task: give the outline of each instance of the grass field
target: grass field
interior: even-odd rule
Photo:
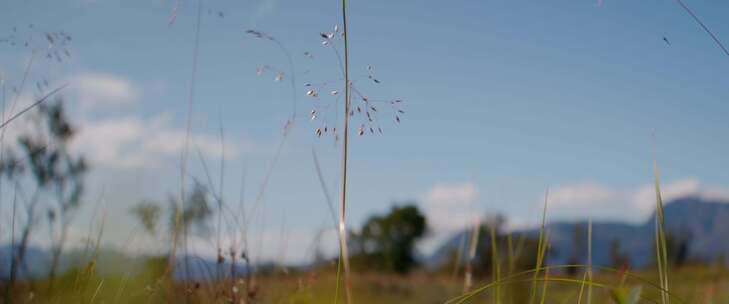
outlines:
[[[254,27],[236,28],[236,36],[242,40],[250,54],[266,55],[281,61],[269,64],[256,61],[256,75],[261,79],[271,76],[267,85],[274,83],[278,92],[269,92],[267,86],[259,83],[236,83],[234,89],[240,91],[265,91],[277,102],[239,102],[245,104],[246,118],[235,112],[227,118],[242,124],[245,119],[254,118],[272,124],[269,120],[275,120],[279,127],[275,133],[256,133],[255,137],[265,143],[268,153],[258,153],[258,147],[249,149],[242,139],[239,143],[229,138],[243,135],[231,132],[223,126],[225,99],[219,106],[217,126],[205,119],[207,131],[214,129],[214,136],[199,135],[192,123],[207,115],[212,107],[205,103],[213,99],[202,99],[200,91],[209,93],[227,88],[215,87],[230,77],[215,74],[241,62],[221,62],[202,67],[200,62],[213,61],[212,51],[205,49],[213,38],[229,39],[214,27],[227,22],[239,22],[238,19],[225,19],[228,13],[202,0],[171,2],[165,24],[170,30],[170,40],[159,39],[158,49],[174,49],[174,55],[184,58],[174,65],[185,66],[184,78],[178,69],[167,75],[169,83],[153,84],[153,88],[138,90],[103,73],[80,73],[88,78],[58,77],[64,82],[49,82],[50,75],[73,58],[69,50],[75,40],[64,31],[36,31],[35,24],[23,24],[19,32],[17,26],[12,27],[12,33],[0,37],[2,45],[14,48],[22,59],[22,67],[6,83],[5,66],[0,66],[0,85],[2,86],[2,115],[0,120],[0,198],[3,212],[2,235],[9,245],[7,277],[3,277],[0,286],[3,296],[0,303],[455,303],[527,304],[577,303],[577,304],[695,303],[729,303],[729,270],[725,264],[708,260],[695,262],[689,259],[689,240],[680,240],[664,227],[664,196],[655,154],[659,154],[656,143],[645,145],[654,150],[651,157],[653,171],[630,167],[626,171],[640,171],[643,177],[652,175],[647,191],[628,193],[621,189],[617,195],[599,187],[587,187],[602,195],[597,201],[630,200],[638,193],[642,199],[647,192],[651,205],[640,207],[654,212],[649,241],[647,236],[640,245],[651,246],[650,267],[642,269],[631,269],[628,263],[615,263],[623,266],[602,267],[598,265],[550,265],[550,232],[548,228],[550,207],[549,187],[539,206],[540,223],[532,231],[536,236],[527,238],[523,232],[522,243],[512,239],[511,232],[500,230],[504,225],[495,219],[483,219],[474,210],[462,214],[458,228],[442,227],[444,232],[465,231],[462,245],[454,255],[454,267],[438,265],[439,269],[429,272],[431,265],[420,265],[427,258],[416,252],[420,241],[431,231],[427,223],[450,216],[447,207],[428,219],[418,207],[426,208],[428,203],[399,206],[396,201],[388,214],[367,217],[360,229],[351,222],[352,211],[359,212],[358,216],[378,210],[363,204],[352,208],[352,186],[359,186],[368,190],[355,192],[367,198],[370,193],[378,193],[378,188],[369,189],[370,183],[383,186],[392,183],[382,175],[361,174],[367,170],[379,170],[380,163],[371,167],[369,159],[356,159],[362,163],[349,163],[352,156],[384,151],[381,157],[387,161],[398,158],[416,158],[414,155],[423,151],[389,154],[389,146],[378,146],[376,149],[351,143],[351,138],[386,134],[382,129],[394,128],[405,121],[405,111],[433,115],[416,119],[430,120],[426,126],[434,128],[423,134],[411,133],[398,141],[405,146],[417,140],[426,143],[439,156],[414,166],[412,176],[418,175],[418,170],[433,165],[434,180],[453,178],[447,171],[456,168],[440,164],[441,161],[458,161],[460,156],[450,156],[437,150],[446,145],[431,140],[458,138],[460,142],[442,151],[471,149],[462,143],[489,142],[490,138],[482,139],[478,133],[464,132],[465,129],[498,129],[491,137],[499,137],[499,133],[524,127],[526,137],[514,139],[513,135],[500,143],[542,142],[536,130],[541,128],[538,124],[527,128],[527,122],[548,115],[548,122],[576,121],[570,130],[580,130],[590,120],[569,111],[588,106],[584,104],[554,104],[570,113],[564,117],[551,117],[551,114],[527,115],[554,106],[550,104],[544,108],[523,105],[519,112],[502,111],[515,116],[504,125],[486,125],[486,115],[480,116],[467,112],[476,111],[469,108],[480,102],[452,102],[444,107],[442,99],[450,98],[450,94],[433,94],[437,100],[430,106],[442,112],[450,121],[442,123],[432,118],[441,113],[425,113],[418,102],[412,104],[394,96],[381,97],[369,94],[370,87],[395,95],[395,89],[386,87],[371,65],[354,66],[350,53],[357,54],[357,64],[368,54],[356,48],[369,43],[368,37],[355,37],[364,24],[352,31],[352,2],[346,0],[331,1],[327,6],[336,7],[331,20],[336,20],[322,32],[320,27],[304,40],[287,33],[279,36]],[[154,248],[134,248],[140,255],[123,259],[104,261],[111,264],[114,274],[101,274],[98,253],[103,251],[106,229],[120,229],[118,221],[116,227],[106,228],[106,219],[118,214],[107,214],[108,206],[97,201],[105,201],[105,187],[115,187],[118,180],[113,174],[103,183],[99,200],[91,202],[97,205],[82,207],[84,201],[91,200],[84,195],[93,164],[86,159],[84,147],[76,148],[77,130],[74,118],[93,131],[94,128],[102,130],[87,142],[100,141],[100,147],[91,150],[101,162],[142,151],[128,162],[112,162],[100,166],[105,172],[128,174],[129,193],[143,187],[145,175],[159,167],[148,165],[134,168],[137,163],[144,163],[145,153],[159,153],[161,156],[151,157],[149,163],[162,161],[172,164],[164,174],[168,179],[158,181],[166,186],[144,191],[172,192],[165,202],[145,199],[141,191],[116,198],[130,204],[125,211],[134,224],[126,223],[124,229],[131,227],[126,244],[112,244],[130,252],[140,239],[150,241]],[[478,90],[505,90],[502,98],[523,89],[522,78],[536,64],[528,63],[516,76],[507,74],[515,71],[491,71],[489,64],[475,72],[466,69],[480,59],[465,60],[460,68],[445,68],[448,73],[454,72],[468,76],[438,75],[429,84],[414,84],[414,96],[435,86],[455,86],[452,90],[476,92],[476,96],[486,95]],[[312,242],[317,247],[324,232],[336,233],[336,253],[320,257],[327,265],[317,267],[300,264],[301,268],[289,268],[283,258],[291,251],[308,252],[311,248],[292,248],[288,242],[290,230],[302,229],[297,224],[314,226],[311,218],[319,216],[332,222],[325,222]],[[265,227],[267,199],[283,204],[279,236],[281,258],[263,271],[255,269],[262,259],[275,259],[271,256],[263,256],[263,247],[273,247],[270,227]],[[60,94],[73,88],[71,81],[81,79],[77,90],[89,89],[89,75],[96,75],[96,88],[87,92],[80,91],[69,94],[79,99],[105,98],[115,105],[103,115],[95,112],[98,109],[80,102],[80,106],[68,106]],[[144,91],[149,99],[174,100],[172,110],[140,107],[143,118],[131,116],[125,120],[110,114],[125,111]],[[22,275],[30,256],[25,250],[40,243],[47,247],[48,273],[30,278],[30,275]],[[703,35],[708,35],[710,45],[729,57],[729,53],[715,33],[681,0],[675,1],[680,12],[690,18]],[[226,154],[237,143],[240,153],[251,158],[259,187],[245,195],[247,165],[243,159],[234,166],[230,165],[232,157]],[[207,270],[208,279],[195,279],[189,273],[182,274],[181,268],[189,272],[189,257],[197,255],[196,248],[209,254],[205,257],[208,267],[219,267]],[[291,138],[296,135],[307,134],[313,140],[325,140],[334,147],[326,152],[326,170],[321,169],[316,147],[308,142],[304,144]],[[514,160],[484,159],[489,166],[479,167],[465,159],[461,166],[463,171],[486,172],[507,162],[516,162],[523,156],[515,153],[529,149],[514,149]],[[67,269],[63,260],[65,252],[82,239],[86,247],[83,262]],[[599,115],[625,125],[644,121],[644,117],[629,116],[611,117],[616,108],[604,108],[604,102],[595,110]],[[578,138],[578,144],[570,143],[573,146],[589,146],[584,154],[589,155],[598,149],[581,141],[585,140],[585,133],[556,134],[554,139],[546,139],[561,144],[563,140]],[[478,190],[442,199],[455,207],[464,207],[459,200],[466,201],[471,209],[478,197]],[[585,238],[579,237],[579,241],[572,240],[575,247],[590,253],[585,260],[592,264],[592,218]],[[275,176],[290,183],[281,188],[268,189],[281,164],[280,162],[290,165],[295,174]],[[226,179],[227,171],[241,171],[240,198],[230,199],[233,186]],[[460,34],[460,29],[451,34],[439,33],[436,38],[450,41],[455,46],[479,40],[472,35],[450,40]],[[484,77],[483,83],[497,83],[496,87],[459,88],[453,84],[468,83],[473,73]],[[240,24],[259,25],[259,17],[274,9],[277,1],[263,1],[269,5],[259,7],[250,22]],[[299,157],[304,154],[308,162],[311,148],[314,166],[310,175],[297,175],[304,170]],[[514,171],[524,170],[521,176],[538,175],[530,168],[505,168],[500,174],[511,178]],[[694,118],[702,133],[725,124],[717,118],[712,125],[703,125],[703,118]],[[411,74],[428,74],[420,66],[437,65],[443,58],[427,58]],[[471,114],[474,122],[453,127],[453,130],[441,131],[440,123],[446,130],[453,122],[461,122],[461,114]],[[562,192],[564,201],[593,200],[582,193]],[[176,47],[164,44],[184,40],[191,50],[182,57]],[[316,180],[321,189],[295,188],[303,184],[301,180],[314,180],[314,171],[319,179]],[[604,71],[614,66],[596,66],[592,83],[601,83]],[[533,186],[543,181],[507,179],[506,182],[515,182],[512,190],[518,196],[520,181]],[[583,176],[584,171],[575,162],[572,175],[567,174],[561,182]],[[540,161],[545,163],[563,161],[568,158],[580,158],[568,153]],[[677,251],[669,251],[669,240],[684,253],[681,263],[675,262]],[[106,115],[121,122],[121,127],[113,128],[103,123]],[[330,214],[323,213],[313,215],[300,209],[320,210],[310,206],[326,207]],[[513,248],[517,242],[530,250],[519,257]],[[161,131],[154,136],[147,134],[163,128],[173,120],[177,128]],[[313,44],[325,60],[315,61],[310,48]],[[105,140],[120,135],[125,143],[117,146]],[[6,130],[23,123],[12,135],[16,137],[6,140]],[[414,185],[423,181],[407,181],[406,174],[392,178],[398,182],[412,182]],[[285,103],[285,113],[259,112],[260,109],[281,109]],[[635,154],[635,149],[648,149],[640,144],[622,148]],[[666,36],[662,36],[661,47],[674,47]],[[300,193],[311,196],[301,200],[312,204],[301,209]],[[514,78],[514,83],[499,83],[501,76]],[[463,113],[447,115],[452,108],[463,108]],[[418,36],[396,37],[391,41],[416,39]],[[549,73],[563,67],[557,64],[545,68]],[[236,90],[226,98],[238,98],[244,94]],[[175,87],[169,96],[159,93],[168,87]],[[641,132],[648,128],[642,125],[626,132]],[[494,40],[480,46],[490,52]],[[161,116],[147,120],[149,113],[159,111]],[[597,96],[602,93],[585,93],[585,96],[571,97],[579,100],[593,94]],[[501,116],[501,113],[494,114],[487,108],[483,111],[492,117]],[[526,40],[519,35],[509,36],[508,40]],[[555,100],[567,97],[556,89]],[[91,215],[90,218],[76,218],[83,211]],[[675,87],[690,86],[675,79]],[[399,188],[387,194],[399,198]],[[286,211],[294,224],[287,227]],[[632,92],[632,98],[644,98],[641,93]],[[491,145],[472,150],[491,151]],[[91,50],[105,43],[89,43]],[[656,112],[664,111],[662,106],[648,109]],[[229,277],[223,267],[232,264]],[[562,53],[548,46],[547,53]],[[560,78],[545,72],[545,79]],[[539,84],[550,89],[552,84],[546,81]],[[246,268],[245,275],[231,269]],[[155,82],[142,77],[136,82]],[[292,10],[297,14],[308,8],[298,8]],[[624,60],[633,59],[634,54],[625,55]],[[543,59],[551,65],[555,57]],[[289,48],[290,43],[306,50]],[[528,95],[515,103],[534,98]],[[327,186],[328,181],[335,181],[335,187]],[[137,39],[130,43],[136,48],[139,43]],[[519,57],[519,65],[529,61]],[[729,196],[729,191],[713,191]],[[361,11],[365,1],[356,4]],[[583,205],[562,204],[564,206],[583,207]],[[259,260],[251,261],[253,251]],[[300,180],[284,179],[296,175]],[[547,45],[544,41],[534,42],[541,46]],[[201,56],[201,47],[209,57]],[[662,73],[655,67],[650,73]],[[613,82],[631,82],[623,78]],[[145,254],[156,257],[143,260]],[[497,39],[501,33],[486,38]],[[452,135],[463,132],[464,138]],[[190,37],[176,36],[186,32]],[[287,150],[293,144],[298,150]],[[650,162],[639,163],[650,168]],[[366,185],[353,185],[352,180]],[[494,51],[495,57],[505,56]],[[535,95],[545,94],[535,89]],[[612,205],[597,205],[605,209]],[[621,157],[609,150],[611,156]],[[207,158],[216,159],[208,164]],[[368,138],[361,142],[370,144]],[[498,176],[488,177],[498,181]],[[258,245],[251,240],[258,238]],[[293,21],[290,27],[298,27]],[[275,196],[272,193],[291,196]],[[405,192],[415,197],[419,195]]]
[[[236,282],[202,282],[190,285],[189,290],[179,284],[174,286],[152,280],[147,281],[141,276],[133,276],[125,279],[116,277],[78,279],[67,275],[59,286],[63,291],[54,295],[53,299],[45,298],[43,294],[33,293],[28,285],[21,285],[14,293],[18,303],[138,303],[183,302],[187,299],[192,303],[231,303],[234,299],[246,304],[246,285],[243,279]],[[405,276],[372,273],[368,274],[358,274],[353,277],[353,297],[360,303],[446,303],[463,294],[462,278],[455,279],[447,275],[416,273]],[[251,297],[257,303],[335,303],[334,287],[336,283],[336,274],[329,271],[310,271],[312,272],[262,275],[254,279],[255,295]],[[671,303],[727,303],[729,299],[729,270],[688,265],[682,269],[672,271]],[[613,298],[614,294],[622,292],[628,294],[630,290],[640,286],[641,303],[660,303],[660,294],[654,286],[658,280],[654,272],[643,271],[636,273],[625,279],[621,279],[618,274],[596,273],[594,277],[595,286],[592,291],[592,298],[588,301],[586,288],[581,303],[610,304],[618,303]],[[547,287],[543,303],[578,303],[581,286],[581,274],[574,276],[556,274],[549,277],[549,283],[540,286],[538,302],[542,302],[541,296],[542,288]],[[527,275],[502,284],[500,303],[529,303],[530,279]],[[463,303],[495,303],[492,289],[487,289]],[[475,279],[475,288],[491,283],[490,278]],[[33,290],[43,290],[43,282],[35,282]],[[341,293],[339,302],[343,304],[344,298]],[[631,278],[633,275],[642,279]]]

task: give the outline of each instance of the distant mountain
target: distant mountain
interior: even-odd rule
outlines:
[[[118,273],[141,266],[141,259],[135,259],[115,250],[105,249],[101,249],[96,260],[96,272],[102,275]],[[20,279],[33,278],[39,278],[48,275],[51,258],[51,253],[47,250],[29,245],[26,250],[25,262],[19,267],[18,275]],[[59,273],[75,268],[81,268],[85,267],[92,257],[92,252],[79,249],[75,249],[62,253],[58,267]],[[10,275],[12,246],[9,243],[0,247],[0,279],[7,279]]]
[[[124,274],[128,271],[141,270],[148,256],[130,256],[115,250],[102,248],[96,260],[96,273],[103,276]],[[177,259],[177,265],[174,276],[179,279],[191,278],[195,280],[204,280],[215,278],[218,274],[218,266],[217,261],[199,257],[179,255]],[[20,267],[18,273],[19,279],[40,278],[47,276],[51,258],[50,252],[30,245],[27,249],[24,266]],[[85,267],[91,258],[91,253],[78,249],[62,253],[59,268],[59,273],[72,269]],[[0,247],[0,280],[8,279],[10,275],[11,261],[11,248],[10,243]],[[235,274],[240,277],[248,271],[240,260],[234,267]],[[221,275],[228,276],[231,270],[231,264],[225,261],[220,267]],[[257,266],[256,270],[266,270],[274,267],[267,264]],[[186,261],[191,271],[185,271]]]
[[[26,263],[24,263],[23,267],[18,268],[18,277],[21,279],[32,277],[39,277],[47,274],[47,269],[50,259],[50,254],[44,250],[29,245],[26,249]],[[6,279],[10,277],[12,245],[7,244],[0,247],[0,279]]]
[[[231,270],[231,263],[225,262],[220,265],[218,265],[216,260],[206,259],[198,257],[187,256],[187,257],[182,256],[177,258],[177,265],[175,269],[175,278],[179,280],[191,279],[195,281],[213,280],[219,276],[224,277],[229,277]],[[241,277],[248,271],[244,264],[244,263],[239,260],[234,266],[234,270],[236,277]],[[189,272],[185,271],[185,262],[186,260],[190,268]],[[257,269],[261,269],[260,265]]]
[[[720,256],[729,256],[729,206],[729,201],[709,200],[693,196],[671,200],[664,207],[664,216],[667,233],[683,236],[689,238],[688,256],[693,258],[714,259]],[[653,261],[653,249],[655,230],[655,214],[641,226],[617,222],[593,222],[592,233],[593,243],[593,265],[610,265],[609,248],[611,241],[616,240],[620,243],[620,253],[628,257],[633,267],[644,267]],[[579,229],[586,230],[587,221],[559,222],[549,224],[545,227],[549,232],[550,250],[548,264],[569,264],[568,260],[573,253],[575,231]],[[468,231],[461,231],[453,236],[437,249],[424,263],[430,268],[434,268],[446,261],[454,250],[458,250],[463,238],[468,235]],[[539,230],[534,229],[513,232],[517,234],[525,234],[529,237],[537,238]],[[586,256],[582,258],[578,263],[585,263]]]

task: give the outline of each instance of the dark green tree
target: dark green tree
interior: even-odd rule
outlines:
[[[688,263],[690,258],[689,253],[691,242],[691,233],[686,229],[681,228],[674,231],[668,231],[666,234],[666,250],[669,266],[680,267]],[[698,262],[695,258],[692,262]]]
[[[610,240],[609,245],[608,254],[610,266],[615,269],[621,269],[630,267],[630,258],[626,255],[621,252],[621,244],[619,239],[615,238]]]
[[[174,234],[190,233],[194,227],[198,233],[204,234],[208,232],[207,219],[213,214],[208,197],[208,191],[203,185],[196,183],[192,190],[180,204],[173,196],[169,198],[170,210],[170,231]]]
[[[21,230],[21,236],[18,244],[12,244],[13,248],[10,269],[10,286],[12,286],[17,278],[20,266],[25,267],[25,255],[33,228],[38,225],[37,208],[45,208],[51,239],[51,263],[48,268],[49,282],[49,293],[51,293],[57,272],[61,254],[68,235],[68,229],[74,213],[79,209],[84,188],[84,178],[88,170],[88,166],[83,156],[74,155],[69,148],[70,143],[76,133],[76,128],[72,126],[64,109],[63,100],[59,97],[54,102],[39,105],[37,113],[28,116],[31,128],[20,135],[17,146],[2,152],[0,159],[0,169],[2,176],[12,183],[24,202],[26,215],[25,225]],[[31,190],[30,195],[24,191],[28,185]],[[15,221],[15,213],[13,213],[13,224]],[[21,152],[14,152],[15,147]]]
[[[27,246],[33,227],[38,224],[37,208],[45,208],[51,239],[51,262],[49,266],[49,292],[51,292],[62,252],[68,233],[68,229],[74,213],[79,209],[84,188],[84,178],[88,170],[88,166],[83,156],[75,155],[68,147],[77,130],[71,125],[63,106],[63,100],[59,97],[53,102],[46,104],[39,104],[37,115],[29,115],[31,127],[27,132],[21,134],[18,141],[20,156],[11,150],[7,151],[0,159],[2,173],[15,187],[25,201],[26,215],[26,223],[22,230],[19,244],[13,244],[13,254],[10,277],[11,286],[18,274],[19,267],[23,266]],[[28,196],[24,191],[26,186],[30,186],[32,190]]]
[[[161,263],[163,261],[167,263],[167,270],[172,270],[177,264],[176,252],[178,248],[174,245],[177,241],[186,246],[186,242],[190,234],[195,233],[204,234],[209,232],[207,222],[213,212],[210,206],[208,190],[201,184],[196,182],[190,192],[185,194],[184,200],[180,200],[174,196],[169,197],[168,229],[167,234],[158,232],[158,222],[162,213],[161,204],[157,202],[148,200],[142,200],[130,209],[131,214],[136,217],[144,230],[148,234],[155,240],[159,238],[168,236],[173,245],[169,249],[168,256],[154,258],[147,262]],[[189,261],[189,256],[185,255],[183,258],[184,271],[187,278],[191,277]],[[174,272],[170,271],[163,272],[154,272],[159,275],[168,275]]]
[[[355,253],[352,258],[353,263],[364,267],[399,273],[407,273],[418,264],[414,255],[414,248],[418,240],[426,234],[427,228],[426,218],[414,204],[393,207],[388,214],[371,216],[364,224],[359,234],[353,233],[351,238],[354,244]]]
[[[568,257],[567,264],[570,265],[581,265],[587,255],[587,243],[588,237],[586,224],[575,224],[573,228],[572,235],[572,246],[569,258]],[[576,267],[569,267],[565,269],[565,270],[568,275],[572,276],[577,274],[580,269]]]
[[[152,201],[143,200],[136,205],[132,207],[130,211],[139,221],[146,233],[152,236],[156,235],[158,221],[161,211],[160,205]]]
[[[173,196],[169,196],[168,229],[169,237],[173,239],[176,234],[189,233],[193,232],[193,228],[198,233],[206,233],[208,229],[206,225],[208,220],[213,213],[208,198],[208,192],[206,188],[197,182],[192,189],[186,196],[183,202],[179,202],[179,200]],[[142,200],[130,209],[131,214],[138,220],[145,232],[154,238],[158,237],[158,223],[163,210],[160,203],[149,200]]]
[[[54,241],[52,252],[52,259],[49,271],[49,276],[52,284],[54,280],[67,234],[72,215],[79,207],[84,189],[84,180],[88,167],[84,157],[72,155],[68,146],[70,141],[76,133],[76,129],[71,125],[65,113],[62,100],[58,99],[55,103],[39,105],[39,109],[49,135],[49,141],[41,154],[34,153],[39,146],[35,142],[35,147],[21,137],[21,143],[26,149],[26,153],[31,160],[30,166],[38,183],[52,194],[54,204],[48,207],[48,217],[50,224],[60,228],[60,235]]]

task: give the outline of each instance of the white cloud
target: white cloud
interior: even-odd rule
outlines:
[[[36,98],[27,93],[23,93],[16,97],[8,97],[4,115],[4,119],[8,119],[23,109],[33,104]],[[33,126],[29,122],[25,117],[20,117],[16,119],[8,124],[0,133],[4,133],[6,143],[12,142],[24,132],[31,130]],[[33,115],[33,112],[27,112],[22,115]]]
[[[626,210],[642,217],[649,216],[655,210],[656,196],[654,184],[646,184],[626,189],[617,189],[596,183],[590,182],[557,187],[550,191],[549,202],[549,209],[561,213],[582,214],[589,211],[603,212],[610,209],[615,210]],[[729,201],[729,187],[704,185],[697,178],[685,178],[685,179],[660,184],[661,195],[663,202],[667,203],[675,199],[688,196],[696,196],[706,199]]]
[[[138,91],[129,80],[113,74],[90,72],[84,72],[72,78],[69,82],[71,86],[78,94],[78,101],[84,109],[89,109],[104,105],[112,105],[129,104],[134,102],[138,95]]]
[[[127,168],[152,167],[159,163],[164,157],[178,157],[185,147],[186,130],[173,127],[169,115],[161,114],[147,119],[143,119],[136,116],[129,116],[96,121],[86,121],[80,127],[80,132],[74,140],[72,147],[78,152],[86,153],[93,164],[116,168]],[[190,153],[194,153],[195,149],[199,149],[204,156],[211,157],[221,157],[222,147],[217,137],[199,133],[192,133],[189,138]],[[240,143],[235,143],[226,142],[225,157],[233,157],[242,149],[246,149],[247,145]]]
[[[661,186],[660,189],[661,196],[664,203],[676,198],[692,195],[701,195],[701,189],[699,181],[694,178],[689,178],[670,183]],[[656,202],[656,198],[655,185],[649,184],[641,187],[631,195],[630,200],[635,208],[637,208],[642,214],[650,214],[655,210]]]
[[[688,196],[696,196],[708,200],[729,201],[729,188],[720,186],[708,185],[701,184],[699,180],[695,178],[688,178],[660,186],[661,197],[664,203],[670,202],[671,200]],[[650,214],[654,210],[656,202],[655,189],[653,184],[642,187],[634,193],[632,200],[635,206],[645,213]]]
[[[566,208],[579,206],[585,204],[589,204],[593,205],[598,204],[606,204],[619,197],[619,194],[605,186],[592,182],[586,182],[588,183],[583,183],[558,187],[550,191],[549,196],[549,203],[550,207],[562,207]]]
[[[448,238],[455,232],[460,230],[480,220],[482,214],[481,210],[476,208],[476,203],[480,195],[477,185],[472,182],[462,182],[460,183],[439,183],[432,186],[420,199],[425,215],[427,219],[430,232],[428,237],[419,244],[419,250],[425,254],[430,254]]]
[[[74,118],[79,124],[79,132],[72,144],[72,149],[85,154],[93,164],[114,168],[133,168],[157,166],[164,157],[178,157],[185,147],[187,132],[185,127],[174,126],[171,117],[167,112],[144,118],[136,114],[116,114],[103,119],[95,119],[88,110],[119,111],[118,107],[123,106],[133,111],[135,102],[140,97],[140,90],[130,81],[123,77],[113,74],[87,71],[69,78],[71,94],[76,94],[72,100],[78,101],[80,106],[74,114],[79,117]],[[189,144],[191,155],[198,149],[205,157],[220,157],[222,149],[218,136],[192,132],[189,136]],[[225,157],[233,157],[241,150],[251,147],[244,142],[226,142]]]
[[[114,74],[87,71],[67,78],[68,87],[65,91],[72,96],[67,101],[78,102],[78,106],[73,105],[67,106],[72,122],[78,126],[79,133],[74,137],[71,147],[74,151],[82,153],[88,157],[92,164],[115,168],[131,168],[157,165],[163,157],[178,156],[183,150],[188,136],[185,127],[174,126],[171,115],[163,113],[145,119],[137,114],[118,114],[120,105],[133,112],[135,101],[140,97],[138,88],[125,78]],[[218,136],[192,132],[189,137],[189,145],[192,156],[197,148],[205,157],[220,157],[222,148]],[[19,119],[4,129],[6,142],[14,142],[22,133],[36,129],[27,119]],[[25,92],[9,105],[8,112],[16,113],[33,102],[37,98]],[[249,143],[228,141],[226,145],[225,157],[233,157],[241,150],[250,148]],[[99,111],[111,114],[101,119],[95,117]],[[92,116],[91,109],[97,110]],[[33,111],[24,115],[34,115]]]
[[[445,184],[435,184],[425,195],[422,200],[425,202],[424,208],[430,225],[437,231],[450,231],[462,228],[465,224],[475,220],[479,213],[474,211],[474,204],[480,195],[476,185],[470,181],[465,183]]]

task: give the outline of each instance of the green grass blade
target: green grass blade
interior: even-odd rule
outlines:
[[[585,284],[588,280],[592,281],[592,220],[590,217],[588,220],[588,266],[587,270],[583,273],[583,277],[582,282],[578,296],[578,304],[581,304],[582,302],[584,290],[587,285],[588,289],[587,296],[587,304],[591,303],[591,299],[592,289],[590,284]]]
[[[469,291],[471,287],[472,283],[472,272],[471,265],[476,253],[480,231],[480,222],[476,221],[474,224],[473,230],[471,234],[471,239],[469,245],[469,252],[466,263],[466,269],[464,275],[464,293]]]
[[[541,297],[540,304],[545,304],[546,297],[547,291],[547,284],[549,281],[549,268],[545,268],[544,271],[544,278]],[[541,253],[542,256],[544,256],[549,245],[545,245],[543,248],[544,252]],[[549,244],[548,243],[548,236],[545,239],[545,244]]]
[[[500,263],[498,253],[496,237],[495,224],[491,224],[490,227],[491,249],[492,259],[492,272],[493,270],[492,278],[497,281],[500,281]],[[499,304],[501,297],[501,291],[500,286],[497,285],[494,295],[494,303]]]
[[[545,233],[546,217],[548,197],[549,193],[549,189],[546,190],[545,196],[541,224],[537,249],[538,254],[537,258],[537,262],[535,266],[531,291],[530,299],[529,303],[533,304],[536,299],[537,281],[539,271],[542,267],[543,260],[545,249]]]
[[[661,289],[661,298],[663,304],[669,304],[669,299],[667,292],[669,288],[668,283],[668,273],[666,240],[664,228],[663,203],[660,191],[660,182],[658,169],[656,161],[654,159],[653,166],[653,170],[655,181],[656,207],[655,221],[656,231],[655,230],[656,235],[655,239],[656,243],[656,252],[657,264]]]

